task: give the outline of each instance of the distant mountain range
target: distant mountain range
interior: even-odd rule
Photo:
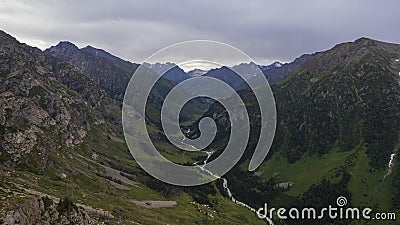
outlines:
[[[93,47],[89,46],[80,49],[72,43],[66,41],[61,43],[46,50],[45,53],[52,55],[63,60],[69,61],[79,68],[97,82],[101,86],[106,88],[112,96],[117,99],[121,100],[123,96],[123,90],[132,75],[139,65],[128,61],[123,60],[101,49],[97,49]],[[236,89],[243,89],[243,82],[240,78],[227,68],[219,68],[206,71],[200,69],[196,69],[186,72],[173,63],[168,62],[166,63],[157,63],[153,64],[145,63],[144,66],[159,74],[163,74],[163,77],[174,83],[178,83],[195,76],[207,76],[217,78],[229,84]],[[275,62],[270,65],[265,66],[257,65],[253,63],[244,63],[232,67],[236,69],[246,76],[250,76],[246,71],[252,71],[256,66],[260,68],[269,82],[277,82],[283,79],[290,74],[295,72],[299,66],[314,55],[304,55],[290,63],[283,64],[279,62]]]
[[[164,74],[165,78],[175,83],[181,82],[192,77],[200,76],[204,76],[213,77],[221,80],[229,84],[236,89],[240,89],[244,88],[244,81],[238,76],[228,67],[222,67],[214,69],[207,71],[199,69],[193,69],[192,71],[186,72],[179,68],[180,67],[173,63],[157,63],[153,64],[145,63],[144,65],[155,72],[159,74]],[[244,63],[231,67],[236,71],[240,71],[241,74],[247,77],[250,77],[257,66],[262,72],[263,72],[268,81],[272,83],[282,80],[286,77],[292,73],[296,72],[296,70],[300,65],[313,56],[314,55],[307,55],[309,54],[301,56],[294,61],[290,63],[285,63],[275,62],[267,66],[257,65],[253,63]]]

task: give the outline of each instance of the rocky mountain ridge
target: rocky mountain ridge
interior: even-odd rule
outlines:
[[[138,64],[128,62],[111,55],[103,50],[93,48],[89,46],[81,49],[69,42],[61,42],[57,45],[45,50],[45,53],[53,56],[61,60],[69,62],[81,70],[82,73],[86,75],[107,92],[112,98],[122,101],[126,87],[131,77],[138,66]]]

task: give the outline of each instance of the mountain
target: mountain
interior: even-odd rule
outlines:
[[[295,73],[300,66],[305,62],[318,53],[312,55],[306,54],[296,59],[292,62],[283,64],[278,62],[274,62],[273,64],[265,66],[261,66],[254,63],[243,63],[230,67],[224,67],[213,69],[209,71],[197,71],[199,75],[211,77],[219,79],[223,81],[228,84],[236,90],[242,90],[250,88],[241,77],[236,74],[236,71],[242,75],[247,79],[251,79],[252,76],[259,73],[259,68],[270,84],[278,82]],[[193,76],[192,71],[188,73],[189,76]]]
[[[102,49],[95,48],[91,46],[87,46],[83,48],[82,47],[81,51],[92,55],[96,57],[100,57],[105,59],[108,61],[112,62],[116,67],[121,69],[129,73],[130,73],[136,69],[138,65],[122,59],[109,53]]]
[[[244,82],[244,80],[237,75],[232,69],[249,79],[255,74],[257,74],[259,69],[263,72],[268,81],[271,83],[279,82],[291,74],[295,72],[300,65],[312,57],[314,56],[312,55],[305,54],[291,62],[283,64],[275,61],[273,64],[266,66],[260,66],[252,62],[250,63],[242,63],[231,67],[225,67],[217,68],[206,71],[199,69],[194,69],[188,72],[183,71],[181,68],[173,63],[156,63],[154,64],[144,63],[145,66],[158,74],[163,74],[163,77],[175,84],[177,84],[192,77],[203,76],[217,78],[227,83],[237,90],[247,89],[249,87]]]
[[[371,164],[375,167],[386,167],[386,160],[394,148],[397,141],[396,136],[399,130],[396,116],[399,108],[399,79],[398,74],[400,64],[395,61],[400,56],[400,46],[376,41],[370,39],[362,38],[350,43],[340,44],[329,50],[315,56],[301,65],[297,70],[297,75],[293,76],[279,84],[276,93],[278,99],[283,98],[281,107],[297,117],[287,118],[292,124],[296,123],[298,127],[305,122],[302,128],[304,134],[313,130],[318,132],[302,137],[304,141],[308,137],[318,135],[315,139],[315,143],[304,144],[304,150],[315,151],[323,153],[332,148],[335,143],[342,149],[348,150],[354,148],[357,143],[353,139],[362,140],[374,147],[369,150]],[[376,134],[377,129],[383,129]],[[292,144],[299,145],[298,141]],[[302,110],[305,114],[301,115]],[[297,100],[293,98],[297,96]]]
[[[274,68],[278,68],[282,67],[283,64],[277,61],[275,61],[275,62],[269,65],[265,66],[261,66],[259,67],[263,70],[266,70]]]
[[[223,67],[214,69],[212,69],[205,74],[203,76],[215,78],[225,82],[235,89],[239,88],[239,87],[243,84],[244,80],[232,70],[228,67],[224,66]]]
[[[272,83],[278,82],[284,79],[288,76],[296,72],[299,67],[305,62],[309,60],[310,58],[319,53],[316,53],[311,55],[309,54],[305,54],[297,58],[292,62],[283,64],[278,62],[274,62],[273,64],[266,66],[260,66],[261,69],[269,82]]]
[[[121,104],[113,98],[112,92],[107,91],[76,66],[19,42],[1,30],[0,35],[0,217],[0,224],[168,224],[181,223],[185,224],[206,223],[220,224],[248,222],[254,224],[262,224],[254,214],[222,196],[211,184],[190,188],[182,188],[165,184],[147,175],[133,159],[125,143],[121,123]],[[160,152],[166,157],[179,163],[192,163],[200,157],[206,157],[205,153],[182,154],[165,140],[158,129],[149,122],[148,127],[150,135]],[[70,55],[70,51],[76,51],[71,44],[64,43],[65,54]],[[86,53],[81,57],[83,64],[88,63],[83,60],[91,56]],[[82,53],[73,53],[75,57]],[[155,99],[161,96],[152,95]]]
[[[40,187],[53,187],[50,183],[44,184],[49,179],[57,179],[61,176],[74,176],[76,167],[71,166],[71,150],[82,146],[95,124],[103,124],[108,118],[112,118],[112,111],[119,108],[113,106],[107,94],[75,67],[57,59],[44,54],[38,49],[20,43],[14,38],[0,30],[0,69],[1,73],[0,96],[0,151],[1,203],[2,223],[13,224],[19,222],[29,224],[36,220],[37,223],[63,221],[67,223],[74,222],[82,224],[88,224],[87,214],[73,207],[63,213],[64,208],[59,205],[54,205],[52,200],[46,199],[31,200],[29,192],[35,190],[40,194]],[[40,215],[40,210],[45,211],[42,204],[52,210],[52,215],[43,215],[44,219],[33,218],[26,209],[36,211]],[[29,200],[21,206],[20,211],[15,208],[18,196],[22,199]],[[61,191],[59,198],[68,193],[59,189],[54,191]],[[13,210],[6,216],[7,210]],[[113,120],[109,119],[110,128]]]
[[[190,77],[194,77],[201,76],[207,73],[207,71],[199,69],[194,69],[192,70],[187,73]]]
[[[260,123],[257,112],[258,108],[253,94],[249,91],[240,92],[249,112],[252,126],[249,145],[241,162],[226,176],[231,184],[231,190],[238,199],[260,205],[266,202],[276,205],[317,206],[321,207],[327,204],[334,204],[338,196],[346,196],[351,206],[374,206],[376,211],[399,210],[400,195],[398,179],[400,172],[399,164],[391,164],[393,157],[397,160],[400,138],[400,45],[381,42],[365,38],[352,42],[340,44],[327,51],[318,53],[311,56],[305,55],[290,64],[264,69],[268,77],[268,70],[278,71],[284,68],[291,73],[281,81],[271,84],[277,107],[277,128],[275,138],[267,160],[263,164],[254,174],[245,171],[257,141]],[[211,148],[222,149],[230,129],[229,118],[222,105],[216,104],[203,116],[215,118],[218,128],[217,138]],[[283,191],[272,190],[265,191],[265,186],[260,179],[277,184],[287,184]],[[196,137],[196,127],[191,127],[192,135]],[[260,195],[260,190],[264,190],[264,195]],[[297,224],[296,220],[288,224]]]
[[[191,77],[186,73],[178,66],[173,63],[172,63],[166,62],[168,63],[158,63],[152,64],[146,63],[142,64],[154,72],[160,75],[163,75],[164,78],[170,81],[175,84],[179,83]]]
[[[178,66],[172,63],[154,63],[156,64],[143,63],[146,67],[159,74],[163,74],[163,77],[176,84],[192,77],[203,76],[217,78],[232,86],[234,89],[239,90],[248,88],[248,86],[244,84],[244,80],[239,77],[232,69],[249,79],[255,74],[258,73],[258,68],[262,71],[269,82],[272,83],[278,82],[296,71],[299,66],[314,55],[305,54],[291,62],[283,64],[275,61],[273,64],[266,66],[260,66],[252,62],[250,63],[242,63],[231,67],[225,67],[217,68],[206,71],[199,69],[194,69],[186,73]]]
[[[102,50],[96,49],[90,46],[80,49],[75,45],[69,42],[60,42],[59,44],[46,50],[45,53],[53,56],[61,60],[69,62],[81,70],[81,72],[97,83],[102,88],[113,98],[118,100],[122,100],[125,92],[126,87],[132,75],[139,65],[122,60]]]
[[[243,63],[230,67],[224,66],[220,68],[213,69],[204,74],[203,76],[211,77],[216,78],[228,84],[233,88],[238,91],[240,90],[249,89],[249,87],[245,82],[245,81],[241,76],[248,80],[251,80],[253,76],[260,74],[261,76],[261,73],[260,66],[252,62],[248,63]]]
[[[158,63],[158,62],[154,64],[150,64],[150,63],[145,62],[142,64],[151,70],[158,74],[163,74],[173,68],[177,66],[176,64],[168,62],[164,63]]]
[[[90,120],[97,121],[103,120],[105,115],[98,110],[108,104],[109,100],[106,93],[74,67],[52,57],[46,57],[40,50],[20,44],[13,38],[3,32],[0,33],[1,41],[1,77],[2,81],[0,86],[2,95],[1,106],[3,115],[1,129],[2,138],[1,145],[3,152],[1,157],[16,162],[24,159],[28,166],[34,168],[35,163],[47,164],[41,160],[36,162],[30,158],[25,158],[25,153],[35,152],[47,155],[46,151],[52,149],[61,149],[60,145],[73,146],[81,143],[87,132],[87,126],[86,121]],[[47,137],[48,139],[39,140],[39,137]],[[35,147],[38,143],[42,147]],[[43,148],[46,146],[51,147],[50,149]]]
[[[122,101],[125,93],[126,88],[131,77],[139,66],[139,65],[121,59],[101,49],[97,49],[90,46],[81,49],[69,42],[60,42],[59,44],[44,51],[47,54],[69,63],[79,68],[82,73],[96,83],[113,99],[118,101]],[[187,77],[186,73],[180,68],[171,63],[163,64],[158,63],[153,65],[149,64],[143,64],[147,68],[156,73],[162,73],[166,72],[162,78],[156,83],[149,96],[149,104],[146,105],[147,109],[147,120],[152,124],[161,130],[160,113],[164,98],[175,85],[177,83],[183,80]],[[192,116],[197,116],[208,109],[208,105],[196,100],[190,102],[189,107],[185,107],[182,113],[183,121],[190,120]],[[185,95],[184,90],[181,90],[181,94]]]

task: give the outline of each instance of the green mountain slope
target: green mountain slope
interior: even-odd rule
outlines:
[[[245,91],[241,93],[250,114],[252,133],[249,145],[241,164],[227,175],[228,180],[234,181],[231,189],[240,200],[262,206],[264,202],[272,203],[274,207],[283,205],[310,206],[321,206],[335,203],[337,197],[342,195],[347,197],[352,206],[370,206],[379,211],[392,209],[398,211],[399,187],[397,180],[399,168],[396,154],[392,173],[385,177],[392,153],[398,152],[400,136],[400,61],[400,46],[362,38],[354,42],[340,44],[325,52],[318,53],[305,62],[293,73],[285,79],[272,85],[276,101],[278,118],[276,135],[268,159],[255,173],[239,172],[246,169],[257,139],[260,123],[257,114],[258,107],[251,92]],[[230,129],[228,116],[221,105],[216,104],[204,115],[216,118],[218,127],[223,129],[216,136],[220,139],[214,142],[214,148],[223,149],[223,143]],[[272,182],[276,189],[264,191],[262,187],[269,186]],[[192,135],[196,136],[196,129]]]

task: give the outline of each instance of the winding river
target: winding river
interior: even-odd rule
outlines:
[[[257,210],[254,208],[245,203],[235,199],[228,185],[228,181],[226,178],[220,177],[214,174],[210,171],[206,169],[205,168],[209,159],[214,152],[210,151],[205,151],[206,155],[207,153],[207,158],[204,160],[202,165],[199,165],[197,161],[193,164],[198,167],[204,172],[208,173],[210,175],[223,180],[223,187],[228,196],[231,201],[241,206],[246,208],[251,211],[257,215]],[[268,222],[270,225],[274,225],[273,221],[270,218],[266,217],[265,218]]]

